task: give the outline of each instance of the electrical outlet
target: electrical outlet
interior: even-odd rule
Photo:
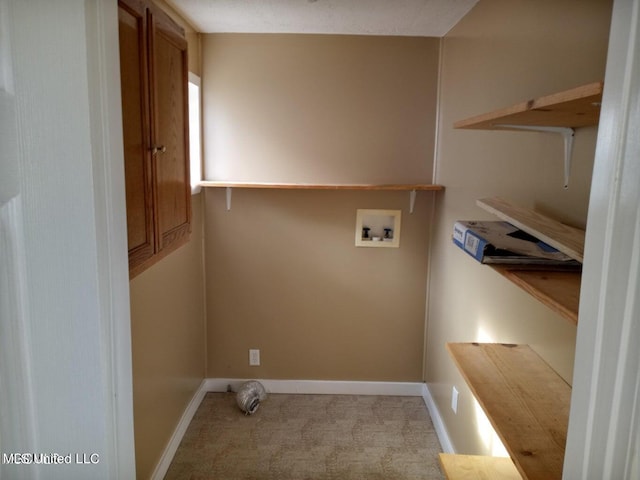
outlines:
[[[249,365],[252,366],[260,366],[260,350],[258,349],[250,349],[249,352]]]
[[[457,414],[458,398],[459,393],[455,386],[452,387],[451,407],[454,413]]]

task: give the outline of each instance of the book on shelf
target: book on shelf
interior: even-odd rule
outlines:
[[[485,264],[554,266],[559,268],[578,269],[582,264],[531,235],[505,221],[456,221],[454,225],[453,238],[454,244],[478,261]]]

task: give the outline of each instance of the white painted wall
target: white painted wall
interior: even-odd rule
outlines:
[[[0,188],[0,245],[5,253],[0,256],[2,363],[0,370],[0,453],[58,454],[71,463],[59,465],[0,465],[0,478],[91,479],[135,478],[134,470],[127,262],[117,36],[117,3],[107,0],[29,0],[0,0],[0,37],[10,48],[2,48],[0,94],[1,109]],[[100,460],[94,464],[77,464],[85,460]]]

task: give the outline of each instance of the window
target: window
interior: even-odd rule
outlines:
[[[201,80],[199,76],[189,72],[188,85],[189,107],[189,143],[190,165],[190,179],[192,195],[200,192],[200,182],[202,178],[202,161],[201,132],[201,97],[200,90]]]

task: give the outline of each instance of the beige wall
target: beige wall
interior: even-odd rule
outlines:
[[[134,424],[137,478],[144,479],[150,477],[186,408],[205,376],[204,310],[202,236],[202,195],[193,196],[193,231],[191,241],[130,281],[134,409]]]
[[[203,194],[192,196],[193,221],[191,241],[135,278],[130,283],[133,377],[135,449],[137,479],[149,479],[186,408],[205,376],[204,305],[203,233]],[[173,12],[168,10],[172,17],[185,27],[188,42],[190,70],[198,73],[199,43],[198,36]],[[157,2],[165,9],[163,2]]]
[[[418,192],[414,214],[408,214],[409,196],[408,192],[282,191],[234,190],[231,211],[225,211],[224,190],[206,189],[206,228],[208,376],[249,378],[420,381],[422,368],[428,233],[432,192]],[[358,248],[354,247],[356,208],[402,209],[400,248]],[[261,367],[248,367],[248,348],[260,348],[262,357]]]
[[[432,175],[438,52],[439,40],[430,38],[317,35],[275,35],[218,34],[203,36],[203,79],[205,147],[205,178],[213,180],[327,183],[376,183],[429,181]]]
[[[445,342],[468,341],[493,341],[530,344],[568,383],[572,377],[576,328],[489,269],[478,264],[451,243],[452,224],[459,219],[497,219],[474,206],[477,198],[501,195],[527,207],[534,207],[567,223],[585,227],[595,142],[596,128],[581,128],[576,135],[572,174],[568,191],[562,188],[563,145],[559,136],[533,133],[455,130],[451,127],[455,121],[541,95],[603,79],[611,8],[610,2],[598,0],[582,2],[547,0],[543,1],[483,0],[444,38],[443,51],[436,181],[448,187],[437,206],[432,251],[428,319],[426,378],[456,449],[462,453],[491,454],[491,437],[483,438],[481,416],[477,416],[472,396],[445,350]],[[457,416],[450,409],[451,389],[455,385],[460,392]]]
[[[206,228],[208,377],[416,381],[422,378],[425,301],[429,223],[432,193],[419,192],[415,214],[408,215],[409,192],[384,192],[233,190],[232,211],[225,211],[224,190],[206,190]],[[206,35],[203,42],[203,77],[206,178],[241,181],[367,183],[415,182],[431,180],[439,40],[433,39],[303,35],[224,35]],[[355,248],[355,216],[358,208],[403,209],[400,249]],[[248,348],[261,349],[262,367],[248,367]]]

